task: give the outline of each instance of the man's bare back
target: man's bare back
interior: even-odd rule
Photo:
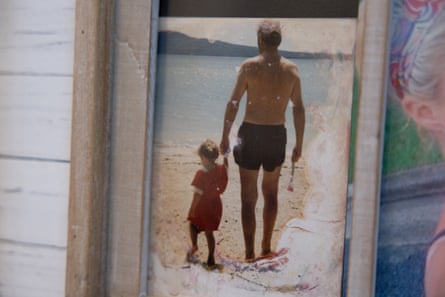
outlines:
[[[294,87],[296,83],[299,79],[296,65],[283,57],[279,57],[274,61],[267,61],[262,55],[246,60],[241,67],[239,71],[243,71],[247,82],[247,100],[244,121],[250,123],[266,125],[277,125],[285,123],[285,112]]]

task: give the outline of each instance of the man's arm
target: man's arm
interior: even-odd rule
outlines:
[[[244,93],[247,89],[246,67],[244,63],[240,68],[237,78],[235,86],[233,90],[230,98],[226,106],[223,128],[222,137],[220,147],[221,152],[225,154],[230,151],[230,146],[229,137],[231,128],[234,121],[239,108],[240,102]]]
[[[294,125],[296,136],[296,143],[292,153],[292,162],[295,163],[300,159],[302,152],[305,124],[305,110],[302,98],[301,89],[301,84],[299,75],[297,69],[295,69],[295,81],[291,97],[291,101],[293,104],[293,115]]]

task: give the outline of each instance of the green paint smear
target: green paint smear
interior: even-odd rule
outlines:
[[[408,118],[402,109],[400,104],[396,99],[388,98],[386,108],[386,115],[384,141],[383,158],[382,171],[383,175],[394,173],[405,170],[422,166],[435,164],[443,161],[440,149],[431,136],[425,131],[420,131],[413,121]]]

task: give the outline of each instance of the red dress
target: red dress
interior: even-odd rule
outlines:
[[[217,230],[222,216],[222,203],[219,195],[225,191],[228,181],[227,170],[225,166],[220,164],[210,171],[198,170],[196,173],[191,185],[200,193],[202,193],[197,203],[193,216],[189,216],[188,220],[197,227],[199,231],[207,230],[208,231],[212,231]]]

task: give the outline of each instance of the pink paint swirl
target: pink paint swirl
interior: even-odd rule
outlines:
[[[437,16],[445,7],[445,0],[402,0],[401,11],[397,14],[397,19],[394,20],[394,30],[392,35],[389,67],[390,81],[399,98],[403,98],[405,92],[408,88],[414,64],[417,54],[423,43],[425,36],[431,25]]]

